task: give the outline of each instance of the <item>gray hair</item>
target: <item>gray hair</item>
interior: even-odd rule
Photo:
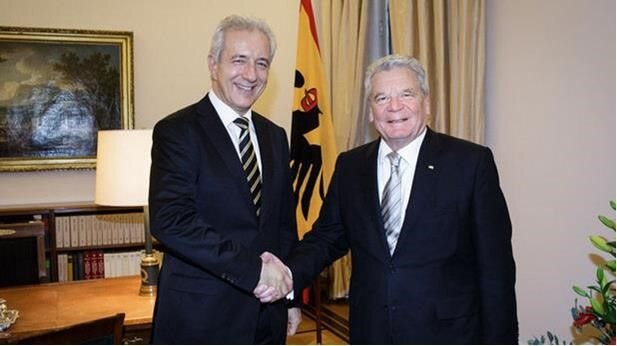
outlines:
[[[209,54],[214,57],[217,62],[220,62],[221,55],[225,45],[225,33],[229,31],[245,30],[249,31],[258,30],[266,36],[269,42],[270,47],[270,62],[273,60],[276,49],[276,43],[274,35],[271,29],[263,20],[255,18],[236,15],[230,15],[222,20],[217,26],[213,35]]]
[[[364,86],[366,98],[369,98],[372,91],[371,88],[371,79],[376,73],[390,70],[394,68],[406,68],[415,73],[422,93],[426,97],[429,93],[429,86],[424,67],[418,60],[412,57],[403,55],[387,55],[375,61],[368,67],[365,75]]]

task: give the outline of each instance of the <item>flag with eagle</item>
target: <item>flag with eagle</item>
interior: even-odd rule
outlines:
[[[300,239],[310,229],[318,216],[320,208],[331,178],[335,163],[336,151],[329,99],[323,65],[321,59],[317,34],[312,7],[310,0],[301,0],[298,29],[298,45],[297,49],[291,133],[291,166],[295,196],[297,201],[296,214]]]

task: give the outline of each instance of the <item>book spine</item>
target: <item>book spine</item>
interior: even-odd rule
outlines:
[[[64,244],[63,235],[64,234],[62,226],[62,218],[59,217],[55,219],[55,223],[56,243],[56,247],[59,248],[63,247]]]
[[[85,251],[83,254],[83,263],[84,269],[83,278],[86,280],[92,279],[94,278],[92,272],[92,252],[90,251]]]
[[[78,247],[79,245],[79,227],[78,220],[76,216],[71,216],[69,217],[70,229],[70,247]]]

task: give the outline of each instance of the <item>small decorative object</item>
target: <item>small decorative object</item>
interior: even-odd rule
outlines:
[[[6,331],[16,320],[19,316],[19,310],[8,310],[5,299],[0,298],[0,332]]]

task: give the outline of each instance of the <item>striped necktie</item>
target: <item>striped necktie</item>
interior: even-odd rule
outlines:
[[[234,122],[241,130],[239,138],[239,147],[242,165],[247,177],[247,181],[250,189],[251,200],[256,208],[256,214],[258,217],[260,213],[261,197],[261,179],[255,151],[252,143],[250,139],[249,120],[245,117],[239,117],[234,120]]]
[[[391,152],[387,156],[390,161],[391,167],[390,177],[388,180],[384,189],[381,205],[381,212],[388,245],[391,255],[393,254],[400,233],[401,213],[402,202],[401,193],[401,179],[399,169],[399,167],[401,156],[395,152]]]

